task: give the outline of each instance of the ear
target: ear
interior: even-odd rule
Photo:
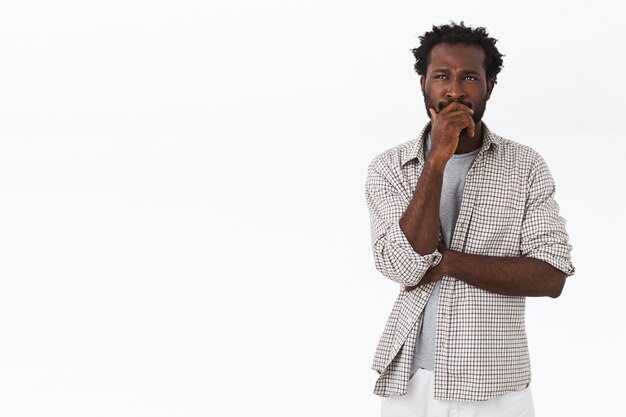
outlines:
[[[495,85],[495,81],[492,79],[491,79],[487,81],[487,89],[486,100],[489,100],[490,97],[493,89]]]
[[[425,78],[424,76],[420,76],[420,83],[422,94],[425,95]]]

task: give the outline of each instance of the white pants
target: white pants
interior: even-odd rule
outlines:
[[[407,395],[401,396],[382,397],[381,412],[381,417],[523,417],[534,417],[534,408],[530,386],[525,389],[507,394],[501,397],[486,401],[474,402],[466,402],[434,400],[434,372],[427,370],[419,369],[409,382]]]

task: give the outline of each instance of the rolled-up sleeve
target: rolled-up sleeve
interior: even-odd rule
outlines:
[[[387,167],[381,167],[380,161],[375,160],[369,167],[366,185],[366,198],[370,216],[373,253],[376,269],[386,277],[405,286],[412,286],[417,285],[428,269],[438,264],[441,259],[441,253],[437,251],[425,255],[421,255],[415,252],[400,227],[399,220],[410,201],[411,191],[402,189],[402,181]]]
[[[521,251],[523,256],[537,258],[550,264],[570,276],[576,272],[571,260],[572,247],[569,242],[569,237],[565,227],[566,221],[559,213],[559,206],[554,198],[555,190],[555,184],[552,176],[544,160],[538,155],[530,175],[528,185],[528,193],[521,233]]]

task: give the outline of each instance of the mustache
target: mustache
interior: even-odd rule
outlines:
[[[457,102],[462,104],[470,108],[471,109],[473,109],[473,107],[471,103],[461,100],[451,100],[453,101],[444,102],[440,102],[438,103],[439,107],[439,111],[440,111],[451,104]]]

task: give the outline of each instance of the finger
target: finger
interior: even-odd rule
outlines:
[[[446,119],[447,123],[452,127],[459,130],[467,128],[468,134],[472,137],[474,137],[476,128],[475,123],[472,117],[468,113],[464,112],[456,112],[447,116]]]
[[[441,109],[441,113],[445,112],[447,113],[456,111],[460,110],[468,112],[473,115],[475,113],[474,112],[471,108],[464,104],[459,102],[453,102],[442,110]]]
[[[462,119],[468,118],[472,118],[472,114],[465,110],[459,110],[445,114],[446,118],[450,120],[460,118],[464,118]],[[440,117],[444,117],[444,113],[440,111],[439,115]]]
[[[474,138],[476,128],[475,123],[472,117],[469,117],[470,121],[470,125],[468,127],[468,133],[471,138]]]
[[[438,114],[434,107],[430,107],[428,110],[431,116],[431,120],[432,118],[433,122],[436,118]]]
[[[459,113],[448,117],[447,116],[445,120],[448,124],[457,126],[457,125],[463,128],[467,127],[468,129],[474,123],[472,118],[469,114],[465,113]]]

